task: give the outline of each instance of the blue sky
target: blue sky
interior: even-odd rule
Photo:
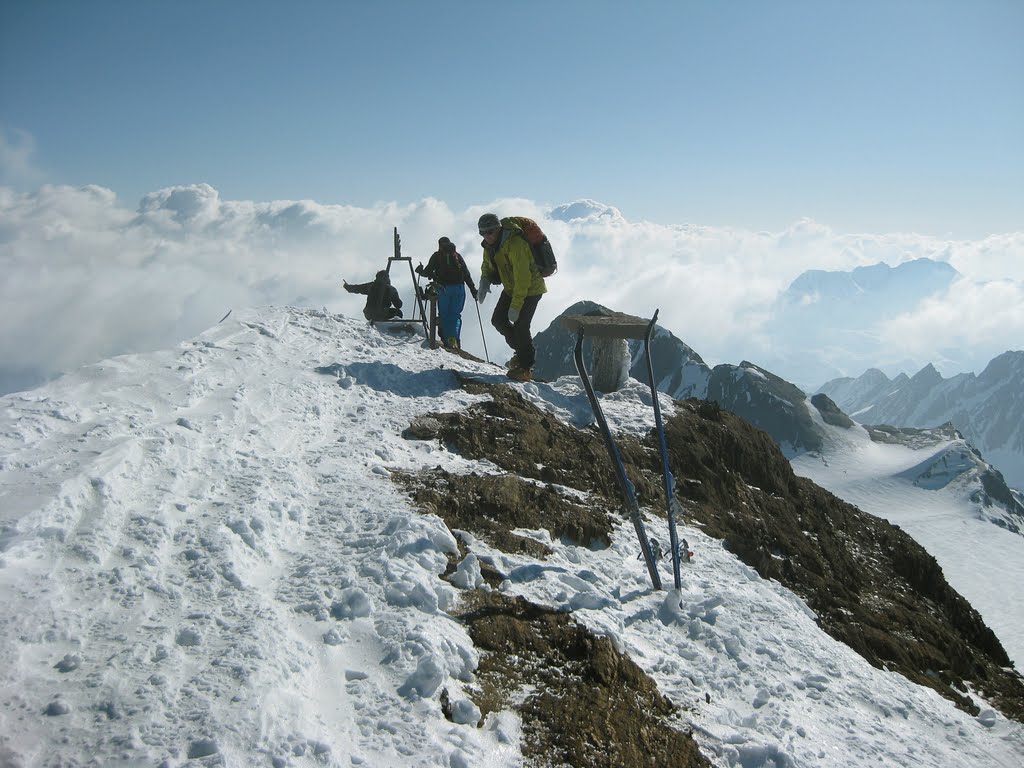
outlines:
[[[365,206],[382,200],[407,204],[432,196],[457,210],[496,199],[519,197],[554,205],[586,197],[616,206],[627,219],[779,230],[807,216],[842,232],[909,232],[971,239],[1024,228],[1024,6],[1019,0],[808,2],[274,2],[73,2],[6,0],[0,6],[0,122],[5,160],[1,182],[19,188],[42,182],[109,187],[129,208],[157,188],[207,182],[225,199],[264,201],[290,199]]]
[[[369,279],[392,251],[392,227],[400,229],[404,254],[426,261],[442,234],[453,238],[478,276],[480,254],[475,222],[483,211],[535,217],[553,241],[560,265],[532,326],[537,332],[582,298],[647,318],[660,307],[660,322],[712,363],[752,360],[803,386],[874,367],[911,374],[931,362],[945,375],[981,370],[996,355],[1024,341],[1024,0],[590,2],[258,2],[226,0],[0,0],[0,328],[0,394],[112,355],[166,348],[207,329],[231,309],[270,305],[311,306],[359,318],[362,303],[341,290],[341,282]],[[787,286],[807,269],[846,271],[883,261],[893,267],[919,257],[949,263],[963,278],[926,302],[898,301],[870,325],[819,343],[797,329],[782,334],[774,322]],[[481,355],[485,333],[498,360],[508,349],[487,323],[494,300],[464,315],[466,349]],[[812,374],[796,365],[813,352],[828,367]],[[877,351],[865,358],[855,346],[866,339]]]

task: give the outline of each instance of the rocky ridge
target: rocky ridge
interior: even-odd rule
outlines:
[[[1009,717],[1024,720],[1024,680],[1013,668],[999,641],[968,602],[948,586],[935,559],[901,530],[844,502],[805,479],[797,477],[771,437],[710,401],[686,400],[666,426],[671,463],[689,517],[767,579],[776,579],[806,600],[825,632],[845,643],[870,662],[935,690],[969,712],[974,706],[967,690],[979,690]],[[512,532],[520,528],[546,528],[553,537],[568,537],[587,545],[601,542],[617,512],[617,489],[597,434],[556,423],[510,388],[467,381],[463,385],[493,398],[462,413],[434,414],[432,438],[468,458],[490,460],[506,473],[495,477],[459,476],[429,470],[399,478],[425,512],[441,515],[450,529],[470,532],[499,547],[525,547],[542,556],[543,545]],[[619,448],[643,503],[659,509],[660,467],[652,435],[642,440],[623,439]],[[594,504],[568,504],[557,488],[566,486],[588,494]],[[497,584],[505,574],[490,575]]]

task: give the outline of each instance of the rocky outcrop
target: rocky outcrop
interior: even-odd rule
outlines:
[[[826,423],[843,428],[848,429],[854,426],[855,422],[851,419],[826,395],[820,393],[811,397],[811,403],[819,412],[822,418]]]
[[[935,559],[902,530],[845,502],[806,479],[797,477],[771,436],[711,402],[688,399],[665,424],[670,462],[688,517],[767,579],[775,579],[802,597],[817,615],[822,630],[848,645],[874,665],[894,671],[949,698],[966,711],[978,712],[969,690],[979,691],[1007,716],[1024,722],[1024,678],[1013,669],[1003,646],[970,604],[950,587]],[[397,478],[426,512],[441,515],[450,528],[469,531],[497,546],[522,547],[524,542],[511,529],[542,529],[583,542],[604,539],[621,507],[612,471],[598,434],[565,426],[539,410],[511,388],[466,381],[465,386],[492,397],[460,413],[431,415],[442,425],[436,439],[469,458],[487,458],[510,475],[486,478],[426,472]],[[619,436],[620,452],[638,494],[654,510],[664,509],[658,451],[653,434],[641,441]],[[589,494],[587,505],[558,501],[552,483]]]
[[[748,361],[742,361],[739,366],[719,365],[713,369],[706,399],[717,401],[722,408],[730,411],[771,436],[788,457],[805,451],[820,450],[823,436],[811,417],[807,407],[807,396],[802,390],[768,371]]]

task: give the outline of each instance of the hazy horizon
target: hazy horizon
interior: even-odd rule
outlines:
[[[406,206],[385,202],[371,208],[300,201],[224,200],[207,184],[157,190],[130,209],[111,191],[97,186],[78,188],[50,185],[28,194],[0,188],[0,254],[8,268],[2,288],[2,371],[8,380],[34,372],[49,375],[112,355],[170,347],[212,326],[229,310],[274,304],[321,307],[359,318],[362,299],[344,293],[340,282],[370,279],[392,253],[392,231],[398,227],[405,255],[425,263],[442,234],[454,239],[478,279],[480,250],[474,222],[484,210],[532,216],[541,222],[554,244],[560,266],[539,309],[533,330],[539,331],[570,304],[584,299],[645,317],[660,307],[662,324],[712,364],[750,359],[803,386],[817,386],[833,375],[807,382],[784,362],[808,359],[808,341],[829,319],[833,306],[825,302],[815,326],[779,333],[780,300],[790,283],[806,270],[846,271],[883,261],[893,267],[921,257],[948,263],[961,275],[945,292],[905,306],[890,303],[874,325],[834,339],[827,352],[839,375],[858,375],[870,366],[893,374],[899,364],[910,375],[930,361],[946,376],[968,370],[976,372],[996,354],[1023,346],[1024,326],[1024,233],[1009,233],[975,241],[949,241],[911,234],[842,234],[806,218],[777,233],[684,224],[669,226],[626,219],[615,207],[591,200],[569,201],[556,209],[527,199],[497,200],[458,211],[431,197]],[[468,350],[483,355],[477,313],[471,302],[464,313],[464,342]],[[502,361],[508,350],[488,326],[492,300],[480,308],[491,354]],[[395,283],[406,300],[411,298],[413,285],[398,272]]]
[[[544,218],[558,206],[574,205],[583,216],[545,222],[562,264],[536,317],[538,330],[572,302],[583,298],[643,316],[660,307],[664,325],[712,363],[752,359],[806,387],[874,366],[891,373],[933,362],[944,375],[977,369],[996,353],[1024,346],[1024,100],[1023,4],[1007,0],[822,3],[805,0],[667,3],[584,0],[522,4],[515,33],[531,39],[517,50],[499,7],[467,3],[239,2],[142,3],[15,0],[0,4],[0,259],[4,265],[0,382],[28,382],[114,354],[167,347],[210,327],[229,309],[270,304],[316,305],[359,317],[358,301],[340,291],[341,279],[367,279],[391,252],[391,229],[399,227],[408,254],[425,261],[441,234],[453,238],[477,270],[476,217],[485,210]],[[836,331],[813,343],[779,330],[777,298],[807,269],[839,270],[926,257],[951,264],[963,277],[940,296],[893,310],[864,327],[829,323]],[[467,307],[465,339],[483,352],[474,308]]]

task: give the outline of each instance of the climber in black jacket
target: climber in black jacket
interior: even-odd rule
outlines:
[[[343,287],[347,292],[366,295],[367,299],[363,311],[364,317],[369,321],[387,320],[402,317],[402,301],[397,291],[391,284],[386,270],[381,270],[376,275],[374,281],[361,284],[349,284],[343,280]]]

